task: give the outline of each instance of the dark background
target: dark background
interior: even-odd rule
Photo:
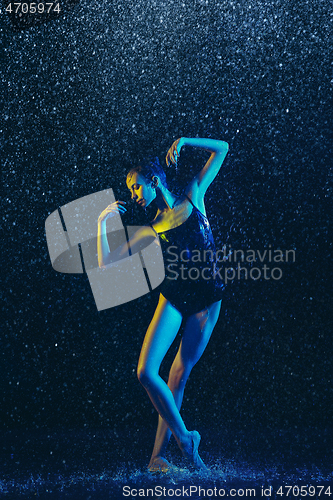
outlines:
[[[158,291],[122,306],[98,313],[86,275],[62,275],[51,269],[44,231],[45,218],[56,208],[85,195],[112,187],[118,199],[128,199],[124,182],[127,169],[148,155],[159,156],[162,163],[170,144],[179,137],[210,137],[227,141],[230,148],[222,170],[207,194],[206,205],[218,247],[225,243],[236,249],[296,249],[296,262],[282,264],[282,280],[236,280],[227,288],[221,314],[208,348],[189,379],[182,412],[189,428],[198,428],[206,437],[206,446],[233,457],[239,453],[291,457],[325,462],[329,460],[332,414],[332,265],[332,199],[330,50],[332,25],[327,1],[297,2],[290,1],[152,2],[82,2],[59,19],[19,32],[14,32],[7,17],[1,22],[5,62],[2,74],[4,110],[2,151],[4,187],[2,202],[3,243],[1,372],[1,425],[6,437],[3,453],[7,460],[34,448],[34,435],[47,451],[50,437],[69,432],[82,433],[81,444],[92,433],[107,433],[107,444],[122,459],[131,453],[149,456],[157,416],[136,378],[136,365],[143,337],[157,301]],[[185,148],[178,170],[172,167],[166,171],[172,184],[183,185],[203,166],[208,154]],[[124,224],[142,220],[135,208],[129,208]],[[176,347],[172,347],[161,373],[165,374]],[[82,451],[77,441],[73,455]]]

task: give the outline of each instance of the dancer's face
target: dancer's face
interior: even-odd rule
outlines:
[[[141,174],[135,172],[132,174],[128,174],[126,182],[127,186],[131,193],[131,198],[138,203],[141,207],[146,208],[156,197],[156,190],[152,186],[152,182],[147,181]]]

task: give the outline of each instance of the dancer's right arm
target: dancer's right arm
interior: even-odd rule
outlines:
[[[151,226],[143,226],[138,229],[129,240],[128,243],[122,244],[119,247],[112,251],[110,249],[107,236],[106,226],[106,222],[108,218],[113,216],[117,213],[121,214],[126,212],[126,209],[123,205],[127,202],[117,201],[107,207],[100,215],[98,219],[97,247],[98,259],[98,264],[100,268],[103,268],[109,264],[117,261],[129,255],[129,249],[132,255],[143,249],[147,244],[151,243],[151,241],[156,239],[156,234]]]
[[[98,259],[98,264],[100,268],[104,267],[112,262],[110,250],[107,237],[106,226],[106,222],[108,218],[112,217],[118,213],[125,213],[126,209],[123,205],[127,203],[123,201],[116,201],[108,206],[100,215],[98,219],[97,247]]]

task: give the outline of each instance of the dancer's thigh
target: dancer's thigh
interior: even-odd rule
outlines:
[[[221,300],[212,304],[206,309],[189,317],[186,322],[182,339],[178,354],[178,355],[183,365],[193,367],[202,355],[208,343],[219,316],[221,305]]]
[[[158,373],[160,365],[165,355],[170,347],[178,332],[182,321],[182,316],[178,310],[172,306],[172,304],[160,294],[160,299],[151,322],[146,333],[140,355],[138,366],[138,371],[143,370]]]

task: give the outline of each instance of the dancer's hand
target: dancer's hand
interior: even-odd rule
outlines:
[[[100,215],[98,219],[99,223],[107,219],[108,218],[113,217],[115,214],[120,213],[118,214],[124,213],[128,210],[123,206],[127,202],[119,200],[109,205]]]
[[[168,151],[167,155],[166,156],[166,162],[167,166],[169,166],[171,162],[172,163],[176,165],[180,154],[181,148],[182,148],[184,144],[184,140],[185,139],[181,138],[174,142]]]

